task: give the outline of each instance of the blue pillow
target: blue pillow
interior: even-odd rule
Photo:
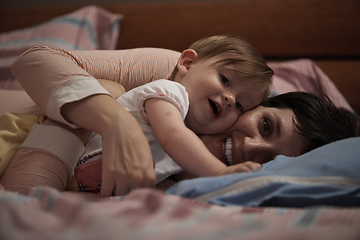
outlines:
[[[263,165],[262,169],[247,173],[238,173],[216,177],[199,178],[180,182],[175,185],[168,190],[166,194],[173,194],[221,205],[263,206],[286,207],[303,207],[317,205],[348,206],[360,206],[360,137],[356,137],[334,142],[316,149],[300,156],[296,157],[277,156],[274,160]]]

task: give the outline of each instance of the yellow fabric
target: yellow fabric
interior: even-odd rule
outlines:
[[[69,180],[69,181],[66,186],[64,190],[67,191],[79,191],[78,184],[74,176]]]
[[[46,118],[45,116],[37,116],[26,114],[16,114],[6,113],[0,116],[0,147],[0,177],[2,176],[21,143],[23,142],[32,126],[35,124],[39,124],[44,122]]]
[[[6,113],[0,116],[0,173],[0,177],[2,176],[12,159],[19,147],[27,136],[28,132],[34,124],[41,124],[46,120],[46,116],[38,116],[26,114],[16,114]],[[78,190],[77,182],[73,176],[68,183],[65,190],[79,191]]]

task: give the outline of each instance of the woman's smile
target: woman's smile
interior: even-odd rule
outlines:
[[[234,164],[233,159],[233,152],[232,139],[230,136],[225,139],[224,140],[222,146],[223,150],[223,154],[225,162],[226,165],[229,166]]]

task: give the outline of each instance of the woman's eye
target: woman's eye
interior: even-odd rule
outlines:
[[[229,82],[228,78],[222,75],[220,75],[221,81],[227,86],[229,86]]]
[[[271,132],[271,124],[269,120],[270,119],[264,118],[261,121],[261,131],[264,138],[266,138],[270,136]]]
[[[266,137],[269,136],[270,132],[271,129],[269,128],[271,128],[270,123],[271,122],[267,119],[264,119],[264,125],[263,123],[264,131]]]
[[[241,103],[237,102],[236,103],[236,107],[241,113],[242,111],[242,107]]]

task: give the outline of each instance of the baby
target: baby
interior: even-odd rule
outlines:
[[[99,80],[100,83],[116,100],[120,104],[133,115],[140,125],[148,141],[152,152],[155,168],[158,183],[169,176],[184,171],[196,177],[221,175],[236,172],[250,171],[261,167],[258,163],[248,162],[232,166],[231,158],[226,165],[211,154],[196,134],[212,134],[219,133],[232,126],[243,112],[252,109],[268,96],[273,73],[259,53],[248,43],[240,38],[229,36],[213,36],[199,40],[183,51],[169,80],[162,79],[154,81],[131,90],[123,95],[117,83],[105,80]],[[100,135],[92,132],[85,145],[85,152],[78,162],[75,171],[75,177],[80,189],[84,191],[99,192],[101,184],[101,166],[102,152]]]

